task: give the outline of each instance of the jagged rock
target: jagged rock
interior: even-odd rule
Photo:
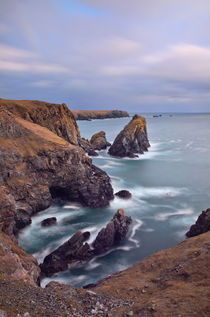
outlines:
[[[57,218],[55,217],[49,217],[51,218],[47,218],[42,221],[41,222],[41,226],[46,227],[54,225],[57,223]]]
[[[120,242],[125,239],[127,233],[130,225],[132,221],[130,217],[124,215],[124,210],[122,209],[118,209],[112,220],[108,223],[106,227],[101,230],[98,234],[94,242],[93,243],[94,253],[96,254],[100,254],[104,252],[114,245],[119,243]]]
[[[92,136],[90,142],[94,149],[95,150],[100,150],[105,149],[109,146],[111,145],[108,141],[107,143],[105,132],[103,131],[101,131],[97,133]]]
[[[4,106],[0,106],[0,197],[1,201],[0,208],[0,221],[3,231],[10,235],[14,234],[25,225],[30,223],[30,218],[32,214],[45,209],[51,205],[54,199],[60,198],[65,200],[78,202],[85,206],[94,207],[103,207],[109,205],[109,200],[113,199],[113,191],[109,176],[100,169],[93,165],[91,160],[80,147],[69,143],[46,128],[22,119],[7,111]]]
[[[202,212],[199,216],[195,224],[191,226],[189,231],[186,234],[187,237],[191,237],[196,236],[200,234],[204,233],[210,230],[210,209],[205,210],[207,211],[202,211]]]
[[[89,237],[91,233],[87,232],[82,233],[81,231],[77,231],[71,238],[58,248],[47,256],[45,258],[43,262],[40,266],[42,274],[46,276],[50,276],[57,272],[66,270],[68,269],[68,265],[76,261],[80,261],[89,260],[93,256],[93,252],[90,248],[88,243],[83,244]]]
[[[90,142],[87,139],[83,138],[79,138],[78,141],[79,146],[82,147],[85,152],[90,156],[98,156],[98,154],[94,149]]]
[[[99,119],[114,118],[129,117],[129,116],[128,112],[119,110],[103,111],[88,111],[72,110],[72,112],[74,115],[76,120],[87,120],[89,121],[93,119]]]
[[[120,191],[116,193],[115,192],[115,196],[125,199],[128,199],[132,197],[131,193],[127,190],[122,190]]]
[[[109,149],[109,154],[113,156],[122,157],[132,157],[130,158],[136,157],[135,153],[143,154],[147,150],[150,145],[147,137],[146,120],[145,118],[138,115],[135,115],[129,123],[125,127],[117,136],[112,145]]]
[[[106,228],[103,228],[98,234],[91,248],[88,243],[84,243],[90,236],[90,232],[83,232],[79,231],[75,234],[67,241],[47,256],[45,258],[43,262],[40,266],[41,270],[43,276],[50,276],[57,272],[67,270],[70,264],[79,261],[87,261],[91,259],[95,255],[105,252],[109,248],[125,239],[129,226],[131,223],[131,218],[124,215],[124,209],[119,209],[116,213],[111,221],[107,224]]]

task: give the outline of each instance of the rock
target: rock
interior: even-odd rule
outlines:
[[[87,120],[89,121],[93,119],[101,119],[112,118],[129,117],[129,116],[128,112],[119,110],[103,111],[88,111],[72,110],[72,112],[76,120]]]
[[[111,145],[108,141],[107,143],[105,132],[103,131],[101,131],[97,133],[92,136],[90,142],[94,149],[95,150],[101,150],[105,149],[109,146]]]
[[[55,217],[52,217],[44,219],[41,223],[41,226],[46,227],[54,225],[57,223],[57,218]]]
[[[125,239],[127,233],[130,225],[132,221],[130,217],[124,215],[124,210],[122,209],[118,209],[118,210],[111,221],[107,224],[106,228],[102,228],[102,229],[98,234],[94,242],[93,243],[94,253],[96,254],[100,254],[104,252],[114,245],[119,243],[120,242]]]
[[[83,138],[79,138],[78,141],[79,146],[82,147],[85,152],[90,156],[98,156],[98,155],[97,151],[96,153],[92,145],[91,144],[87,139]]]
[[[115,196],[125,199],[128,199],[132,197],[131,193],[127,190],[122,190],[120,191],[116,193],[115,192]]]
[[[135,115],[129,123],[125,127],[117,136],[112,145],[109,149],[109,154],[113,156],[122,157],[128,157],[132,158],[136,157],[136,153],[142,154],[146,151],[147,151],[150,145],[147,137],[146,120],[145,118],[138,115]]]
[[[61,271],[67,270],[70,264],[76,261],[85,261],[90,259],[94,255],[88,243],[83,244],[90,236],[89,232],[82,233],[81,231],[77,231],[70,239],[47,256],[45,258],[43,262],[40,266],[42,274],[45,276],[51,276],[55,273]]]
[[[199,216],[195,224],[191,226],[189,231],[186,234],[187,237],[191,237],[196,236],[200,234],[204,233],[210,230],[210,209],[205,210],[207,211],[202,211],[202,212]]]
[[[0,221],[3,231],[11,235],[15,234],[26,225],[30,224],[31,216],[37,212],[45,209],[49,207],[55,199],[78,202],[83,205],[94,208],[107,206],[113,197],[113,191],[109,177],[105,172],[93,165],[91,160],[78,145],[73,145],[46,128],[23,119],[7,111],[4,106],[0,106],[0,215]],[[33,104],[35,113],[35,105]]]

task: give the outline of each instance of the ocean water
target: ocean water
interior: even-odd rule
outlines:
[[[48,254],[64,242],[79,229],[92,232],[89,242],[93,241],[100,229],[105,226],[119,208],[124,208],[126,215],[131,216],[133,221],[125,241],[109,250],[106,254],[101,255],[86,263],[72,267],[67,271],[58,273],[53,278],[47,278],[42,281],[42,287],[52,280],[56,280],[79,286],[95,282],[114,272],[127,268],[158,250],[170,247],[185,239],[185,234],[190,225],[194,223],[201,211],[210,207],[210,123],[210,114],[165,114],[161,117],[155,118],[150,114],[144,114],[147,120],[148,135],[151,146],[148,152],[136,159],[119,159],[109,156],[106,151],[99,151],[99,157],[93,158],[94,164],[103,169],[110,175],[115,193],[122,189],[128,189],[132,194],[132,198],[128,200],[116,198],[111,202],[109,207],[101,209],[84,208],[74,203],[67,203],[61,206],[53,206],[33,217],[32,224],[23,230],[19,236],[19,243],[26,251],[34,255],[40,263]],[[112,142],[120,130],[129,122],[130,118],[120,118],[89,121],[78,121],[81,133],[86,138],[90,138],[92,134],[101,130],[105,130],[108,141]],[[56,216],[59,224],[48,228],[41,228],[40,223],[44,218]]]

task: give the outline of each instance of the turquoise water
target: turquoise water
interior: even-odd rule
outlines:
[[[151,144],[149,151],[137,159],[119,159],[110,157],[106,151],[99,152],[100,156],[93,159],[94,164],[102,168],[110,175],[115,192],[122,189],[128,189],[132,194],[132,199],[125,201],[115,197],[108,208],[100,209],[83,208],[79,205],[68,203],[62,206],[53,206],[33,217],[32,224],[21,232],[19,238],[20,245],[28,252],[32,254],[41,262],[44,257],[64,242],[79,229],[91,231],[91,237],[89,242],[93,241],[99,231],[111,219],[118,208],[124,208],[126,214],[132,217],[133,221],[125,241],[105,254],[95,258],[89,262],[79,266],[72,267],[68,271],[59,273],[54,277],[43,280],[42,285],[46,285],[52,279],[79,286],[95,282],[109,274],[126,268],[158,250],[170,247],[185,239],[185,233],[194,222],[201,211],[210,207],[210,180],[209,176],[210,166],[210,114],[174,114],[172,117],[166,114],[159,118],[153,118],[150,114],[145,114],[147,121],[148,136]],[[129,122],[130,118],[121,118],[119,119],[112,119],[88,121],[78,121],[81,133],[86,138],[90,138],[92,134],[101,130],[106,132],[108,141],[112,142],[120,130]],[[40,221],[51,216],[56,216],[58,220],[57,227],[41,228]]]

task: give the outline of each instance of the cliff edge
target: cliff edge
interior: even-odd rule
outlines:
[[[101,119],[114,118],[129,117],[129,116],[128,112],[119,110],[103,111],[104,110],[99,111],[95,110],[84,111],[78,110],[72,110],[72,112],[76,120],[84,120]]]

